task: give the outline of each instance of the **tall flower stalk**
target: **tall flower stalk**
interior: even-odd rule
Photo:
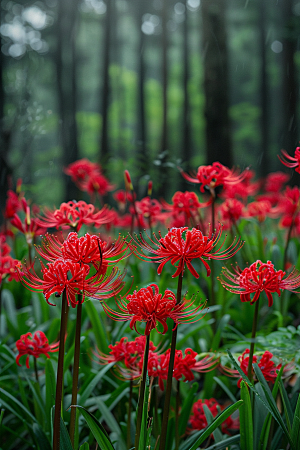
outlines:
[[[146,338],[146,344],[144,354],[143,366],[142,375],[139,394],[137,414],[136,428],[135,441],[135,449],[137,450],[139,449],[139,445],[141,428],[143,412],[144,402],[145,389],[146,385],[147,369],[149,350],[150,338],[150,334],[148,334]]]
[[[59,353],[58,359],[57,378],[56,390],[54,419],[53,426],[53,450],[60,450],[60,421],[61,413],[62,393],[63,375],[63,371],[65,347],[65,338],[67,326],[67,311],[68,307],[67,300],[66,289],[64,289],[62,297],[61,318],[60,334]]]
[[[73,405],[77,405],[78,382],[79,374],[80,350],[81,321],[82,313],[82,303],[79,298],[79,302],[77,306],[77,316],[76,321],[75,340],[74,355],[73,374],[72,395],[71,404]],[[70,428],[69,432],[72,445],[74,448],[75,437],[76,415],[76,408],[71,408],[70,423]]]
[[[174,322],[174,326],[172,334],[171,347],[170,357],[169,364],[166,391],[164,405],[162,427],[161,431],[160,444],[160,450],[165,450],[167,432],[169,415],[170,399],[171,399],[172,385],[173,374],[175,354],[176,347],[177,333],[177,329]],[[178,278],[177,293],[177,299],[176,304],[180,304],[181,300],[182,292],[182,284],[183,274],[180,274]]]

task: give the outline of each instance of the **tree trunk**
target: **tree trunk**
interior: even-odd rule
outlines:
[[[268,127],[269,123],[268,102],[268,91],[267,70],[266,47],[266,27],[265,23],[267,15],[266,12],[266,4],[265,0],[260,0],[260,18],[259,22],[260,26],[259,37],[260,42],[261,58],[261,126],[261,162],[259,170],[260,176],[265,177],[269,172],[269,157],[268,153],[269,143]]]
[[[206,160],[208,165],[217,160],[228,167],[232,166],[231,144],[230,123],[228,110],[229,108],[229,90],[228,83],[227,54],[225,10],[226,0],[202,0],[202,7],[203,48],[204,56],[204,89],[205,95],[206,141]]]
[[[57,39],[56,67],[57,73],[58,100],[60,117],[60,134],[63,151],[63,163],[64,167],[78,159],[77,127],[76,120],[76,53],[75,49],[76,39],[76,30],[78,7],[78,0],[65,0],[58,2]],[[70,200],[77,199],[78,195],[78,190],[69,176],[64,175],[65,193],[65,200]]]
[[[299,144],[299,138],[297,126],[297,115],[298,85],[296,75],[297,71],[295,66],[294,57],[296,50],[296,30],[293,29],[293,15],[292,8],[293,4],[292,0],[283,0],[283,12],[285,31],[283,42],[283,67],[284,71],[283,78],[283,122],[282,145],[285,150],[290,154],[294,154],[295,147]]]

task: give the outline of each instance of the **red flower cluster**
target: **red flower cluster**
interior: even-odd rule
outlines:
[[[276,379],[277,375],[277,371],[279,371],[281,367],[281,364],[277,365],[271,360],[273,355],[270,351],[266,351],[259,357],[253,354],[253,363],[258,363],[258,366],[261,370],[263,374],[266,381],[274,383]],[[243,372],[248,376],[249,355],[250,351],[249,349],[246,349],[241,356],[237,357]],[[254,371],[252,367],[252,377],[256,382]],[[239,388],[242,380],[240,377],[237,384]]]
[[[75,162],[71,164],[64,170],[66,174],[71,176],[72,179],[79,188],[81,190],[88,193],[90,195],[97,193],[101,196],[114,189],[114,186],[110,184],[106,177],[103,175],[101,166],[96,163],[92,163],[87,159],[84,158]]]
[[[9,245],[6,243],[5,236],[1,235],[0,236],[0,287],[2,282],[7,276],[10,282],[13,278],[14,279],[19,282],[18,272],[17,274],[16,267],[19,263],[19,261],[11,257],[10,254],[11,249]]]
[[[277,271],[271,261],[264,263],[258,260],[250,266],[242,270],[237,266],[233,269],[233,273],[226,268],[224,268],[219,279],[223,287],[233,293],[239,294],[242,302],[249,302],[252,304],[257,301],[263,291],[267,294],[269,308],[273,303],[273,293],[277,293],[280,297],[281,293],[281,290],[295,291],[300,285],[300,273],[294,268],[290,274],[284,279],[286,272],[279,270]],[[250,294],[255,294],[251,300]]]
[[[224,408],[213,398],[203,400],[201,399],[195,402],[192,409],[193,413],[190,417],[189,421],[192,430],[201,430],[207,427],[208,425],[204,410],[203,405],[206,405],[215,418]],[[235,430],[239,429],[239,419],[234,419],[230,416],[222,423],[221,427],[222,433],[230,434],[230,430]]]
[[[42,353],[48,358],[50,358],[49,353],[52,352],[57,352],[59,349],[59,342],[54,343],[50,345],[46,336],[42,331],[35,331],[33,338],[31,333],[29,332],[23,335],[21,335],[20,339],[16,342],[16,346],[19,353],[16,358],[16,362],[20,367],[21,365],[19,361],[23,355],[27,355],[26,362],[26,367],[29,368],[29,356],[33,356],[37,359]]]
[[[182,171],[181,173],[186,180],[190,182],[200,184],[200,190],[203,194],[207,190],[211,192],[215,197],[215,189],[222,186],[224,188],[235,185],[241,182],[246,176],[246,172],[238,173],[237,171],[231,170],[225,166],[218,162],[215,162],[211,165],[204,166],[199,166],[196,177],[190,176]]]
[[[47,208],[44,209],[44,213],[45,217],[39,217],[38,221],[39,225],[47,228],[51,227],[66,229],[72,228],[79,231],[83,224],[92,225],[98,228],[102,225],[108,224],[114,220],[115,214],[105,206],[100,211],[91,204],[88,204],[83,201],[70,201],[66,203],[62,203],[59,209],[52,211]]]
[[[79,239],[77,233],[70,233],[67,239],[63,242],[52,236],[46,235],[44,239],[42,248],[37,249],[40,255],[49,261],[46,266],[41,262],[42,279],[37,275],[33,267],[29,269],[27,266],[22,269],[24,273],[19,275],[21,280],[28,289],[42,292],[50,305],[49,299],[52,294],[59,298],[65,290],[68,304],[75,308],[78,302],[83,302],[86,296],[93,296],[97,298],[105,299],[120,292],[124,285],[123,280],[124,276],[118,275],[118,270],[115,266],[108,276],[106,270],[109,262],[108,258],[111,256],[123,255],[128,245],[118,240],[116,246],[111,245],[111,247],[102,241],[99,237],[87,234]],[[91,276],[91,265],[97,268],[96,272]],[[101,257],[101,247],[104,251]],[[79,300],[77,294],[81,294]]]
[[[120,364],[122,361],[125,365],[125,368],[118,366],[118,372],[126,379],[134,379],[140,377],[142,372],[144,352],[146,341],[146,336],[139,336],[133,342],[124,337],[114,345],[108,345],[111,350],[109,355],[105,355],[99,351],[93,353],[99,358],[100,362],[105,364],[114,362]],[[212,355],[207,355],[199,359],[199,355],[188,347],[183,354],[181,350],[176,350],[175,357],[173,376],[176,380],[191,381],[195,378],[193,372],[204,373],[214,369],[219,364],[219,359]],[[157,377],[160,389],[164,391],[164,382],[167,378],[170,355],[170,349],[163,353],[158,350],[150,340],[148,363],[147,369],[149,377]]]
[[[134,241],[133,252],[142,259],[155,262],[160,264],[156,273],[161,274],[163,268],[166,263],[170,261],[176,268],[176,270],[172,277],[176,277],[184,272],[185,265],[194,277],[199,278],[199,275],[191,264],[192,260],[199,259],[204,265],[209,277],[211,270],[206,260],[215,259],[220,260],[227,259],[235,255],[244,243],[239,239],[235,240],[227,249],[223,250],[224,241],[216,252],[212,252],[220,240],[222,233],[222,228],[220,225],[213,235],[211,231],[207,237],[199,230],[193,227],[190,231],[187,227],[177,228],[172,228],[163,238],[159,232],[160,240],[154,235],[155,241],[149,238],[150,244],[145,240],[141,234],[139,238],[137,236],[132,240]],[[144,253],[137,250],[136,245],[147,251],[157,256],[146,256]]]
[[[180,323],[193,322],[201,319],[199,316],[203,308],[202,304],[195,308],[191,309],[193,302],[184,300],[176,305],[176,296],[172,291],[166,290],[163,294],[159,293],[159,289],[156,284],[152,284],[147,287],[141,289],[126,297],[127,302],[121,298],[115,301],[121,312],[116,311],[110,308],[107,304],[103,303],[103,308],[108,316],[117,321],[125,321],[130,320],[130,328],[137,332],[137,322],[145,322],[146,326],[144,334],[148,336],[153,328],[160,332],[157,327],[159,322],[163,328],[161,333],[165,334],[167,330],[167,319],[169,318],[173,320],[176,326]]]

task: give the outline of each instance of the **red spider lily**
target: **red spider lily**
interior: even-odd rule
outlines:
[[[206,405],[215,418],[224,408],[213,398],[204,400],[201,399],[194,403],[192,410],[193,414],[191,415],[189,420],[192,430],[200,430],[204,429],[208,425],[206,417],[204,410],[203,405]],[[221,429],[223,433],[230,434],[228,430],[234,430],[239,429],[239,419],[234,419],[230,416],[221,424]]]
[[[7,276],[8,277],[8,281],[12,281],[12,278],[19,282],[19,279],[18,274],[16,270],[16,266],[20,263],[18,260],[12,258],[9,254],[11,250],[10,246],[6,243],[5,238],[4,236],[0,236],[0,287],[3,279],[4,280]]]
[[[127,302],[121,299],[116,302],[121,312],[112,310],[109,306],[104,303],[103,307],[107,315],[117,321],[124,321],[131,320],[130,324],[130,328],[138,332],[136,326],[138,322],[146,322],[145,335],[149,335],[151,330],[155,328],[158,332],[157,326],[157,322],[163,326],[162,334],[166,333],[168,327],[166,322],[167,318],[173,319],[176,327],[179,323],[201,320],[193,317],[199,315],[204,305],[200,305],[192,310],[190,309],[194,302],[186,301],[176,304],[176,295],[171,291],[167,289],[163,295],[159,293],[159,289],[156,284],[152,284],[147,287],[141,289],[126,297]]]
[[[20,196],[12,190],[8,190],[10,191],[7,191],[7,198],[5,206],[4,215],[5,219],[10,219],[14,216],[16,212],[22,209],[22,204],[20,200]]]
[[[137,212],[143,216],[145,218],[150,219],[153,221],[155,221],[157,217],[161,214],[162,209],[162,205],[160,204],[158,200],[152,199],[150,197],[146,197],[139,201],[135,202]]]
[[[244,207],[243,203],[238,200],[234,198],[227,198],[222,204],[219,209],[219,210],[221,214],[221,220],[223,224],[223,221],[228,221],[230,225],[235,224],[243,215],[244,211]]]
[[[77,181],[77,185],[82,191],[86,192],[90,195],[97,193],[100,195],[104,195],[115,188],[102,173],[94,172],[93,173],[89,175],[87,179],[82,181]]]
[[[75,202],[77,201],[71,201],[67,203],[62,203],[59,209],[52,211],[46,208],[44,211],[45,217],[39,217],[38,221],[41,226],[50,227],[54,227],[58,230],[60,226],[63,229],[73,228],[79,231],[83,224],[95,226],[97,228],[104,224],[107,224],[113,221],[115,217],[114,213],[105,206],[100,210],[96,209],[93,204],[88,204],[83,201]]]
[[[300,173],[300,165],[299,167],[300,161],[300,147],[297,147],[295,151],[294,157],[290,156],[285,150],[281,150],[282,156],[278,155],[277,155],[280,161],[286,166],[290,168],[295,168],[295,171],[299,173]]]
[[[259,222],[263,222],[266,219],[267,215],[272,215],[272,205],[270,201],[265,199],[261,199],[263,200],[253,201],[255,202],[248,203],[244,216],[247,217],[255,217],[257,218]]]
[[[200,259],[207,271],[207,276],[210,275],[211,270],[206,260],[215,259],[221,260],[230,258],[236,254],[239,249],[243,246],[243,242],[239,239],[235,239],[231,245],[226,249],[222,250],[225,240],[216,252],[212,252],[219,242],[222,234],[222,227],[220,224],[214,234],[210,231],[208,236],[204,236],[200,230],[193,228],[190,230],[186,227],[176,228],[172,228],[163,238],[159,232],[160,240],[154,235],[156,242],[148,237],[151,243],[146,242],[141,234],[133,239],[134,243],[156,256],[147,256],[143,253],[139,252],[135,246],[132,251],[142,259],[155,262],[160,263],[157,272],[160,275],[164,266],[169,260],[177,269],[172,276],[173,278],[183,273],[186,266],[194,277],[199,278],[199,275],[190,262],[195,259]],[[151,244],[156,247],[152,248]]]
[[[120,338],[122,339],[114,345],[109,345],[110,351],[109,355],[106,355],[97,348],[97,352],[93,352],[99,359],[101,364],[123,362],[127,368],[131,368],[136,365],[137,359],[142,358],[145,349],[146,341],[146,336],[139,336],[133,341],[128,341],[127,337]],[[154,351],[157,347],[156,348],[151,340],[149,346],[150,351]]]
[[[35,331],[33,338],[31,333],[29,332],[23,335],[21,335],[20,339],[16,342],[16,346],[19,353],[16,358],[16,362],[20,367],[21,365],[19,361],[22,356],[27,355],[26,362],[26,366],[29,370],[29,356],[33,356],[38,359],[40,355],[43,354],[48,358],[50,358],[49,352],[57,352],[59,349],[59,342],[49,344],[48,339],[42,331]]]
[[[56,298],[61,296],[64,290],[66,290],[68,305],[75,307],[79,302],[78,297],[76,300],[76,294],[81,294],[81,303],[83,303],[86,296],[93,296],[97,298],[96,294],[104,298],[108,298],[112,295],[119,293],[124,284],[123,281],[124,276],[118,276],[118,271],[115,267],[108,276],[97,272],[95,275],[88,278],[90,267],[85,264],[74,263],[73,261],[60,258],[51,263],[47,263],[47,267],[41,262],[42,279],[38,276],[33,268],[29,269],[26,267],[23,268],[24,274],[19,273],[19,277],[22,283],[29,289],[35,291],[43,292],[48,304],[55,306],[54,304],[49,302],[49,298],[54,293]]]
[[[280,226],[285,228],[289,228],[293,224],[298,230],[300,222],[299,210],[300,206],[300,191],[298,187],[292,187],[287,186],[284,192],[279,201],[278,208],[280,212],[281,219],[280,220]]]
[[[281,367],[281,364],[276,365],[271,359],[273,358],[273,354],[269,351],[265,351],[261,356],[253,355],[253,359],[252,363],[256,363],[262,372],[266,380],[266,381],[274,383],[276,379],[277,375],[277,371],[279,371]],[[249,358],[250,350],[246,349],[238,358],[242,371],[248,376],[248,372]],[[220,369],[225,375],[238,378],[240,377],[238,370],[229,368],[230,367],[220,365]],[[254,382],[257,382],[256,376],[254,371],[252,367],[252,378]],[[240,378],[237,385],[240,389],[242,378]],[[287,368],[288,371],[291,368]]]
[[[264,191],[267,193],[276,193],[280,192],[284,184],[289,180],[290,176],[284,172],[278,171],[268,174],[265,180],[264,187]]]
[[[238,197],[245,200],[250,196],[254,196],[258,191],[260,189],[261,183],[260,181],[253,182],[252,180],[256,174],[251,170],[248,169],[242,173],[244,176],[242,180],[234,184],[226,184],[225,182],[224,188],[220,196],[223,198],[236,198]]]
[[[256,302],[263,291],[266,293],[269,307],[273,305],[273,296],[272,294],[276,292],[280,297],[281,293],[281,290],[295,291],[300,285],[300,273],[294,268],[290,274],[284,279],[286,272],[280,270],[276,270],[271,262],[263,263],[259,260],[258,260],[250,266],[242,270],[237,265],[231,273],[227,268],[223,268],[222,275],[217,279],[219,279],[223,287],[233,293],[239,294],[242,302],[250,302],[251,305]],[[255,294],[251,300],[250,294]]]
[[[71,232],[63,242],[54,235],[46,234],[42,242],[42,247],[36,247],[38,253],[48,261],[54,261],[58,258],[68,259],[74,262],[86,264],[92,264],[103,274],[106,272],[108,265],[117,263],[126,256],[126,252],[129,247],[128,243],[120,236],[114,243],[108,243],[100,239],[100,236],[87,234],[79,238],[77,232]]]
[[[215,189],[220,186],[226,187],[231,185],[235,185],[243,180],[246,175],[246,171],[239,174],[235,171],[228,168],[218,162],[214,162],[212,165],[200,166],[198,169],[196,177],[190,176],[182,171],[180,172],[186,180],[190,182],[200,184],[200,190],[203,194],[207,188],[210,191]]]
[[[31,245],[33,242],[35,237],[45,234],[47,228],[39,223],[38,220],[31,217],[30,208],[27,203],[23,197],[22,201],[23,207],[25,213],[25,217],[23,223],[20,218],[16,213],[13,217],[10,222],[10,223],[22,233],[25,235],[27,243]]]
[[[76,184],[81,182],[87,179],[93,172],[101,173],[101,167],[99,164],[90,162],[88,159],[84,158],[68,165],[64,170],[64,171],[67,175],[71,176],[72,179]]]

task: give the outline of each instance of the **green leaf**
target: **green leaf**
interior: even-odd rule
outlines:
[[[56,385],[55,373],[53,367],[52,363],[50,359],[47,359],[45,366],[45,375],[46,405],[45,410],[46,408],[46,414],[47,430],[50,431],[51,429],[52,409],[55,403]]]
[[[230,445],[238,443],[240,440],[240,434],[237,434],[237,435],[224,439],[222,442],[213,444],[212,446],[206,448],[206,450],[219,450],[228,449]]]
[[[280,392],[284,408],[284,410],[286,418],[287,425],[289,433],[290,435],[291,433],[291,428],[293,420],[293,412],[291,406],[290,401],[288,397],[287,393],[284,387],[282,380],[280,380],[279,385]]]
[[[70,437],[65,424],[61,416],[60,418],[60,449],[63,450],[73,450],[73,448],[71,442]]]
[[[293,442],[296,450],[300,450],[300,394],[299,394],[295,411],[294,416],[292,427],[291,436]]]
[[[113,446],[107,433],[103,427],[98,421],[95,416],[90,413],[84,408],[80,406],[76,405],[72,405],[71,407],[75,407],[78,408],[85,419],[92,433],[100,447],[101,450],[115,450]]]
[[[259,441],[259,448],[263,450],[267,450],[266,449],[268,442],[269,437],[272,418],[271,412],[270,414],[269,412],[264,422]],[[275,381],[275,383],[272,391],[272,395],[274,399],[276,399],[279,387],[279,382],[281,378],[283,372],[284,366],[282,366]]]
[[[210,425],[200,432],[201,433],[199,438],[197,438],[196,442],[188,449],[191,450],[197,450],[197,449],[202,442],[209,437],[212,432],[220,425],[235,411],[242,405],[243,401],[239,399],[239,401],[235,403],[235,404],[228,407],[220,414],[216,417]]]
[[[85,404],[85,402],[89,397],[95,387],[108,370],[110,370],[112,366],[113,368],[114,363],[110,363],[110,364],[105,365],[103,369],[98,372],[90,382],[83,392],[81,393],[80,398],[80,403]]]
[[[250,397],[248,389],[244,381],[241,381],[241,399],[244,401],[239,411],[240,415],[240,437],[241,435],[240,444],[241,450],[253,449],[253,428],[252,411]]]
[[[89,450],[89,446],[88,442],[84,442],[80,447],[79,450]]]
[[[193,383],[191,388],[188,393],[184,401],[180,412],[179,421],[179,436],[181,436],[185,433],[193,404],[195,399],[195,395],[198,389],[198,383]]]
[[[25,412],[29,419],[30,418],[35,424],[36,420],[36,419],[26,407],[24,407],[22,403],[15,398],[15,397],[5,390],[1,388],[0,387],[0,392],[9,398],[14,403],[24,412]],[[8,409],[10,409],[13,413],[13,409],[10,407],[10,403]],[[3,400],[1,398],[1,402],[4,404]],[[22,417],[22,420],[24,420],[24,417]]]
[[[275,419],[278,423],[282,429],[290,444],[293,449],[295,448],[292,441],[288,431],[281,416],[271,392],[267,383],[260,369],[257,364],[253,364],[253,367],[258,380],[261,384],[261,386],[265,394],[268,404],[268,408],[272,414]],[[254,392],[258,392],[255,390],[254,388]],[[259,397],[261,399],[262,399],[260,395]]]
[[[51,450],[51,446],[49,441],[43,430],[39,424],[38,423],[34,423],[36,424],[33,424],[33,431],[35,436],[40,450]]]
[[[213,422],[214,418],[214,417],[211,412],[207,405],[203,404],[203,409],[205,416],[207,420],[207,424],[208,426]],[[222,441],[222,435],[221,431],[217,428],[216,428],[213,433],[214,439],[216,443],[218,443]]]
[[[105,334],[103,325],[101,321],[99,313],[94,305],[92,301],[86,301],[84,304],[85,309],[91,322],[93,331],[94,332],[97,345],[98,349],[103,352],[106,353],[108,349],[108,346],[106,334]]]

